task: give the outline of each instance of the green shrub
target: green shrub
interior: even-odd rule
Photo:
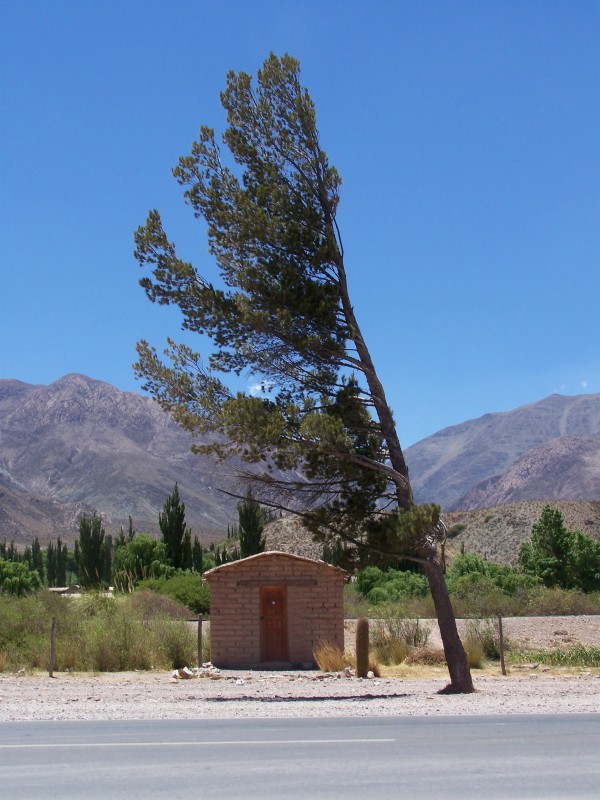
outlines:
[[[370,590],[367,595],[367,598],[370,603],[374,605],[378,605],[382,603],[386,603],[390,601],[390,596],[385,588],[381,586],[376,586]]]
[[[373,588],[379,584],[384,574],[378,567],[370,566],[358,572],[356,580],[356,587],[361,594],[366,597]]]
[[[358,574],[356,583],[358,591],[366,597],[370,603],[377,605],[384,602],[402,600],[408,597],[425,597],[429,592],[427,579],[421,574],[408,570],[400,570],[390,569],[385,572],[376,567],[372,566],[364,569]]]
[[[139,585],[140,590],[150,590],[173,598],[196,614],[207,614],[210,609],[210,598],[208,585],[203,580],[201,575],[187,571],[178,571],[170,578],[163,577],[142,581]]]
[[[13,595],[21,597],[36,591],[40,589],[41,583],[39,575],[36,570],[31,571],[26,563],[9,561],[0,558],[0,595]]]

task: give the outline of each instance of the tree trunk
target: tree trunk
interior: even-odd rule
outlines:
[[[434,603],[446,660],[450,676],[451,683],[442,691],[450,693],[469,693],[475,691],[467,658],[457,630],[456,620],[445,581],[442,566],[434,551],[427,553],[424,569],[430,588]]]

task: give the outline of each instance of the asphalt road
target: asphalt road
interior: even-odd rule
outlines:
[[[69,800],[107,799],[258,798],[262,800],[310,798],[430,800],[544,798],[600,798],[600,715],[539,716],[491,717],[352,718],[99,722],[24,722],[0,724],[0,797],[12,800],[46,799]]]

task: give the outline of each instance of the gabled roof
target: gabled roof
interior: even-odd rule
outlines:
[[[323,567],[347,576],[348,574],[345,570],[327,563],[324,561],[301,556],[281,551],[267,551],[218,566],[203,573],[203,578],[209,578],[215,573],[225,570],[235,570],[241,564],[267,559],[274,556],[281,557],[298,562],[302,562]]]

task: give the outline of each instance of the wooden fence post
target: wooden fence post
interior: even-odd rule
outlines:
[[[56,622],[56,617],[54,614],[52,617],[50,637],[50,652],[49,673],[49,677],[53,678],[54,667],[55,663],[55,644]]]
[[[203,661],[203,656],[202,658],[203,650],[202,627],[203,618],[200,613],[198,616],[197,649],[197,666],[201,668]]]
[[[506,670],[504,654],[504,645],[503,628],[502,617],[500,614],[498,617],[499,641],[500,660],[501,666],[501,672],[504,677],[506,674]]]

